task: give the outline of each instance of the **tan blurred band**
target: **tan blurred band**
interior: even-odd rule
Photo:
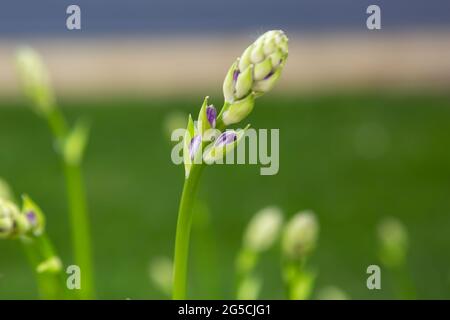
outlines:
[[[0,40],[0,96],[15,96],[19,93],[13,58],[15,48],[24,44],[33,46],[42,54],[51,72],[54,84],[59,95],[114,95],[118,94],[167,95],[191,93],[203,95],[219,91],[226,72],[231,63],[257,35],[245,36],[219,36],[213,37],[124,38],[109,38],[84,40],[48,39],[25,41]],[[387,35],[378,31],[368,31],[363,34],[322,34],[306,35],[290,34],[288,65],[276,90],[278,93],[322,90],[383,88],[396,89],[427,88],[448,89],[450,85],[450,32],[405,32]]]

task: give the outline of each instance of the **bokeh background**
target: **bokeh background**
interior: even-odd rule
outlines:
[[[60,106],[72,121],[84,115],[93,121],[91,137],[84,164],[94,243],[96,283],[99,298],[130,299],[167,298],[149,279],[149,264],[155,257],[172,257],[178,201],[183,181],[183,169],[170,161],[171,144],[166,130],[167,120],[173,113],[197,113],[205,94],[220,108],[222,101],[221,86],[226,70],[247,45],[268,29],[283,29],[290,37],[290,57],[281,81],[274,91],[259,100],[249,120],[254,128],[280,128],[280,172],[274,176],[260,176],[258,165],[216,166],[205,171],[200,194],[208,209],[207,218],[194,225],[190,272],[190,298],[234,298],[234,261],[241,244],[243,230],[254,213],[267,205],[276,205],[283,209],[286,219],[303,208],[316,211],[321,227],[319,245],[310,262],[319,272],[315,294],[322,288],[331,285],[341,288],[352,298],[396,298],[388,271],[382,275],[382,290],[369,291],[366,286],[366,267],[371,264],[378,264],[376,226],[383,217],[392,216],[404,222],[410,237],[408,268],[420,298],[450,298],[450,292],[450,93],[450,3],[444,0],[350,1],[317,0],[313,1],[208,1],[204,0],[102,1],[75,1],[81,7],[82,31],[65,30],[66,7],[74,2],[43,0],[38,2],[4,0],[0,5],[0,175],[10,183],[17,195],[28,193],[42,206],[48,218],[48,231],[66,265],[72,262],[63,175],[45,123],[31,112],[20,92],[14,64],[14,51],[21,45],[30,45],[41,53],[50,70]],[[33,277],[19,244],[13,241],[0,241],[0,299],[38,298]],[[263,257],[259,272],[265,280],[261,297],[283,299],[284,294],[280,273],[279,251],[275,248]],[[382,30],[373,31],[366,29],[366,9],[371,3],[381,6]]]

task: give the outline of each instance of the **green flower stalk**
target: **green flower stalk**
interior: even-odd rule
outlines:
[[[407,258],[409,242],[408,232],[402,222],[395,218],[389,217],[381,221],[377,229],[379,246],[378,251],[378,255],[381,262],[391,273],[395,282],[395,287],[399,298],[406,299],[415,299],[416,297],[414,285],[407,267]]]
[[[56,299],[66,297],[66,291],[64,285],[64,279],[62,273],[62,264],[60,258],[56,255],[52,245],[45,232],[45,218],[41,210],[28,196],[23,196],[23,206],[21,210],[10,200],[0,198],[0,238],[18,240],[22,243],[36,277],[40,294],[43,299]]]
[[[269,31],[261,36],[252,44],[230,68],[224,80],[223,89],[225,102],[218,116],[215,107],[208,102],[208,97],[206,97],[201,108],[197,122],[190,116],[185,134],[184,141],[183,155],[185,168],[185,177],[178,215],[175,244],[173,294],[173,299],[185,299],[187,294],[187,273],[191,225],[196,193],[205,162],[209,164],[221,162],[225,156],[235,148],[245,134],[245,130],[236,131],[232,130],[223,131],[227,126],[242,121],[253,110],[255,99],[265,93],[271,90],[280,77],[288,55],[288,39],[282,31]]]
[[[282,242],[282,247],[284,255],[289,259],[296,260],[302,260],[309,256],[315,248],[317,243],[319,231],[319,226],[314,213],[310,211],[304,211],[296,214],[289,222],[284,231]]]
[[[275,243],[279,237],[283,221],[283,215],[280,209],[276,207],[267,207],[256,213],[249,223],[244,234],[242,247],[237,257],[236,264],[236,269],[238,278],[237,291],[237,298],[244,300],[252,300],[257,299],[262,285],[262,279],[255,274],[255,268],[262,253],[270,249]]]
[[[289,299],[294,300],[301,300],[308,299],[311,295],[315,280],[315,273],[307,268],[307,260],[316,247],[319,233],[319,226],[315,214],[310,211],[304,211],[298,213],[292,217],[285,228],[282,238],[283,264],[283,277],[286,284]]]
[[[57,106],[55,96],[50,82],[50,78],[45,66],[37,53],[29,48],[23,48],[17,52],[16,61],[24,92],[29,100],[34,111],[40,116],[46,120],[54,137],[56,150],[63,163],[69,206],[70,219],[72,231],[72,239],[75,262],[82,271],[80,295],[80,299],[92,299],[94,295],[90,227],[89,223],[86,198],[81,170],[81,163],[89,134],[89,125],[84,121],[77,121],[73,129],[70,128],[63,114]]]
[[[386,218],[379,224],[377,229],[379,242],[379,255],[380,259],[384,265],[390,268],[397,268],[405,264],[409,244],[408,235],[405,227],[399,220],[392,218]]]
[[[194,231],[193,248],[194,246],[196,254],[195,261],[195,267],[201,274],[206,275],[212,280],[209,281],[196,283],[197,290],[210,297],[215,295],[217,290],[217,283],[221,278],[215,275],[217,268],[214,267],[217,261],[216,256],[214,231],[211,222],[210,212],[206,203],[198,198],[194,207],[195,214],[193,218],[192,227]],[[167,114],[163,122],[163,130],[164,136],[173,143],[174,134],[184,126],[187,115],[179,111],[173,111]],[[152,261],[151,270],[156,272],[151,272],[152,281],[162,292],[167,293],[167,288],[169,287],[169,291],[167,295],[171,297],[172,292],[173,272],[173,262],[170,260],[170,286],[163,286],[159,280],[160,276],[155,270],[161,270],[161,278],[168,274],[163,268],[158,267],[163,266],[169,267],[167,263],[159,263],[163,258]],[[209,121],[203,125],[196,125],[201,128],[215,128],[216,109],[211,105],[207,105],[208,97],[206,98],[199,114],[199,122],[204,121]]]
[[[31,227],[25,216],[22,215],[16,205],[8,200],[0,199],[0,238],[7,239],[16,237],[26,233]]]

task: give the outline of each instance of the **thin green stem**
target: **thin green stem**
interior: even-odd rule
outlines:
[[[256,300],[259,294],[260,288],[253,285],[248,286],[256,279],[255,272],[255,268],[258,262],[259,258],[259,254],[256,252],[247,248],[241,248],[241,249],[237,257],[236,264],[237,283],[236,286],[236,298],[239,300]]]
[[[285,284],[287,295],[289,300],[306,300],[310,298],[312,291],[314,287],[315,281],[316,276],[314,272],[307,269],[306,258],[302,259],[304,260],[298,261],[292,260],[284,261],[282,266],[283,270],[283,276]]]
[[[412,281],[410,272],[407,267],[406,263],[402,263],[402,264],[396,267],[392,268],[392,274],[394,278],[394,282],[395,290],[396,294],[399,299],[408,300],[412,300],[417,299],[416,292],[413,280]]]
[[[72,228],[72,239],[75,261],[80,268],[81,272],[81,280],[80,299],[92,299],[94,296],[92,265],[91,256],[92,258],[91,247],[90,227],[88,217],[86,199],[80,166],[64,163],[65,168],[66,182],[70,212],[70,220]]]
[[[72,164],[67,162],[62,151],[63,143],[69,132],[68,126],[64,117],[58,108],[54,108],[47,118],[49,126],[55,139],[57,151],[63,162],[69,206],[70,219],[71,225],[72,241],[75,263],[79,266],[82,273],[81,278],[81,287],[79,297],[82,299],[94,299],[93,272],[91,246],[90,228],[87,209],[87,204],[80,164]]]
[[[66,297],[66,291],[64,285],[64,279],[61,271],[47,272],[38,272],[39,265],[45,261],[52,258],[57,257],[49,240],[45,234],[35,238],[29,238],[21,240],[25,252],[36,278],[39,294],[42,299],[60,299]]]
[[[173,299],[178,300],[186,299],[187,289],[187,278],[188,260],[189,252],[190,234],[192,222],[193,211],[193,207],[195,200],[196,193],[203,166],[202,164],[196,164],[192,166],[189,176],[185,180],[180,203],[177,223],[175,244],[174,265],[173,298]]]
[[[197,198],[193,209],[195,213],[193,217],[192,228],[193,235],[192,240],[192,247],[195,248],[195,257],[196,261],[195,266],[198,271],[198,273],[204,276],[208,275],[210,281],[199,281],[195,283],[198,292],[201,292],[210,299],[214,299],[218,292],[220,278],[217,273],[218,273],[216,244],[210,211],[206,203]]]
[[[192,165],[189,176],[185,179],[180,203],[177,223],[175,244],[173,282],[173,299],[178,300],[186,299],[187,293],[187,275],[190,239],[194,203],[200,176],[204,166],[204,163]],[[221,118],[224,107],[218,117],[217,128],[222,131],[225,127]],[[223,106],[227,106],[225,102]]]
[[[56,139],[56,143],[61,144],[63,143],[63,141],[67,135],[68,131],[68,126],[64,117],[57,107],[54,108],[47,116],[47,120],[50,128],[55,139]],[[58,144],[58,148],[62,147]]]

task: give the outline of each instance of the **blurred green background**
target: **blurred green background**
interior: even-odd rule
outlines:
[[[194,230],[191,255],[189,298],[234,298],[234,260],[241,243],[243,230],[253,214],[266,205],[279,205],[288,218],[303,208],[316,211],[321,227],[319,246],[310,263],[319,273],[316,289],[331,285],[339,286],[352,298],[395,298],[388,272],[382,272],[382,290],[369,291],[366,287],[366,267],[371,264],[379,264],[377,257],[376,225],[383,217],[394,216],[403,221],[410,235],[409,268],[420,298],[450,298],[450,162],[450,94],[426,92],[394,92],[380,91],[271,95],[260,99],[249,120],[254,128],[280,128],[280,172],[274,176],[260,176],[258,165],[215,166],[205,170],[199,196],[207,202],[210,213],[209,241],[204,241],[203,234]],[[166,117],[173,111],[197,114],[202,96],[148,99],[125,96],[109,100],[84,100],[64,99],[59,103],[72,121],[82,115],[92,120],[92,132],[84,164],[94,243],[96,282],[99,298],[126,299],[167,298],[152,285],[148,274],[150,259],[160,256],[172,257],[178,203],[184,175],[182,166],[175,166],[170,159],[171,144],[163,128]],[[40,204],[48,217],[48,232],[66,265],[71,264],[70,239],[63,176],[46,124],[18,100],[2,99],[0,103],[0,175],[9,181],[17,195],[27,193]],[[15,241],[0,241],[0,299],[37,298],[33,277],[19,244]],[[281,282],[279,250],[273,249],[264,256],[258,273],[265,278],[261,298],[285,298]],[[211,101],[222,101],[218,93]]]

